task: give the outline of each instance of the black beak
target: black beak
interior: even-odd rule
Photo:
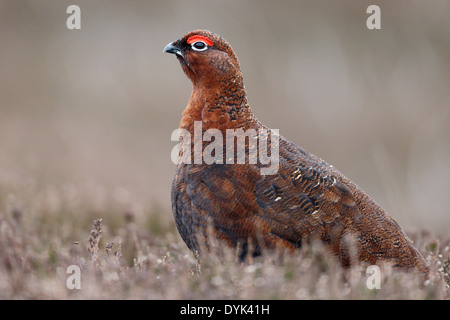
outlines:
[[[163,51],[164,52],[175,54],[181,56],[183,58],[184,58],[183,54],[180,48],[176,46],[174,42],[172,42],[165,46],[165,47]]]

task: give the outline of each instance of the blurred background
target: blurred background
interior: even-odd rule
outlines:
[[[170,140],[171,132],[177,128],[191,91],[191,85],[174,56],[162,53],[164,46],[194,29],[208,29],[223,36],[231,43],[240,60],[250,104],[261,121],[295,143],[331,163],[365,190],[403,226],[410,228],[426,228],[441,233],[450,233],[450,18],[449,0],[350,1],[122,1],[0,0],[0,189],[5,190],[33,185],[33,190],[58,190],[50,203],[58,203],[57,194],[74,195],[84,192],[125,205],[139,204],[143,212],[150,208],[172,223],[170,189],[175,170],[169,154],[176,143]],[[81,30],[68,30],[66,9],[71,3],[81,7]],[[368,30],[366,9],[372,3],[381,7],[381,30]]]

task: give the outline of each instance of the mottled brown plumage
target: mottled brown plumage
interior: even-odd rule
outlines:
[[[279,168],[277,173],[272,175],[261,175],[262,163],[250,164],[247,157],[246,164],[179,164],[172,188],[172,208],[178,230],[188,247],[196,253],[201,253],[203,246],[208,247],[208,236],[212,235],[232,247],[241,246],[242,258],[248,253],[256,255],[269,248],[286,248],[296,250],[306,241],[319,239],[338,257],[345,267],[351,264],[351,251],[349,239],[353,239],[359,261],[375,264],[380,261],[390,261],[399,269],[407,270],[416,268],[426,274],[428,268],[425,261],[399,226],[373,199],[331,165],[280,136],[279,141]],[[221,37],[208,31],[198,30],[187,34],[182,38],[167,45],[163,51],[176,54],[184,71],[193,83],[192,95],[181,119],[180,128],[194,134],[194,121],[201,121],[203,132],[208,129],[217,129],[224,133],[227,129],[262,130],[267,129],[254,115],[248,104],[238,59],[229,44]],[[201,146],[205,148],[208,143],[204,142]]]

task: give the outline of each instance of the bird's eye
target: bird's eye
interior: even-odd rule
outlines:
[[[191,46],[193,50],[198,51],[205,51],[208,47],[208,46],[205,42],[201,41],[197,41],[193,43],[192,42]]]

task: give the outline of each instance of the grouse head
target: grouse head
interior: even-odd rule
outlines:
[[[242,76],[238,59],[233,50],[226,40],[220,36],[209,31],[203,30],[196,30],[188,33],[178,40],[171,42],[164,48],[164,52],[171,53],[176,55],[184,71],[195,86],[211,87],[224,86],[228,86],[236,83],[242,85]]]

